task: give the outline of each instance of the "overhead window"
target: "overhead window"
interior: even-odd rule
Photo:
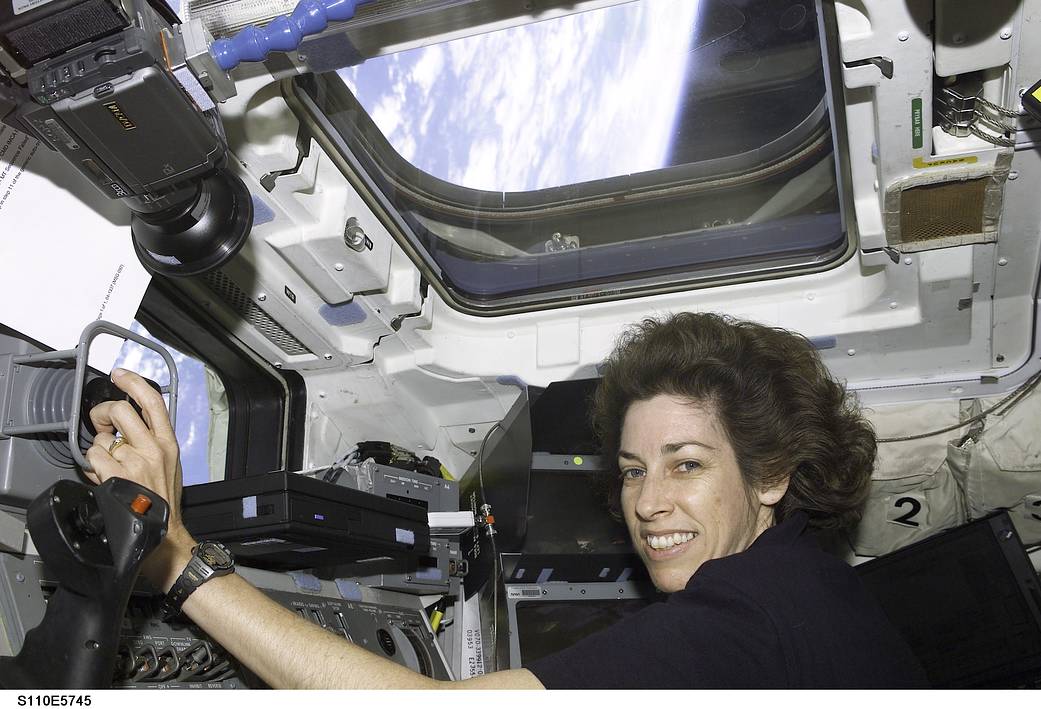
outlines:
[[[845,252],[818,15],[813,0],[642,0],[370,59],[361,65],[297,81],[297,94],[318,129],[328,133],[350,165],[361,171],[449,298],[461,307],[485,311],[578,298],[611,297],[771,271],[817,268]]]

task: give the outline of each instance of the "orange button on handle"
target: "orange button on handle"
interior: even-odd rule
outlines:
[[[142,494],[138,494],[129,507],[135,512],[140,515],[146,514],[152,505],[152,500],[148,497]]]

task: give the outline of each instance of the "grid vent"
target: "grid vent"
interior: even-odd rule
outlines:
[[[288,356],[299,355],[313,355],[314,353],[255,304],[251,298],[239,288],[223,272],[217,270],[205,274],[202,279],[209,289],[271,342]]]
[[[902,242],[919,242],[984,233],[983,217],[985,197],[989,179],[977,179],[920,186],[904,190],[901,196],[901,216],[900,233]]]

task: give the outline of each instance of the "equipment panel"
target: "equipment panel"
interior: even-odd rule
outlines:
[[[352,581],[335,582],[240,567],[239,573],[277,602],[307,620],[366,649],[431,678],[448,680],[453,678],[418,597],[363,587]],[[262,688],[266,685],[196,626],[185,619],[164,622],[158,607],[162,597],[140,587],[131,598],[121,625],[119,653],[112,687],[130,689],[239,689]],[[0,629],[13,653],[19,652],[26,633],[41,622],[54,586],[38,557],[0,554]]]

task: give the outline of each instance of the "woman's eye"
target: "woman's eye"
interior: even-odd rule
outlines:
[[[622,479],[628,480],[639,479],[645,474],[644,470],[636,468],[629,468],[622,470]]]
[[[684,461],[679,465],[680,469],[684,472],[695,472],[701,469],[701,464],[697,461],[688,460],[690,461]]]

